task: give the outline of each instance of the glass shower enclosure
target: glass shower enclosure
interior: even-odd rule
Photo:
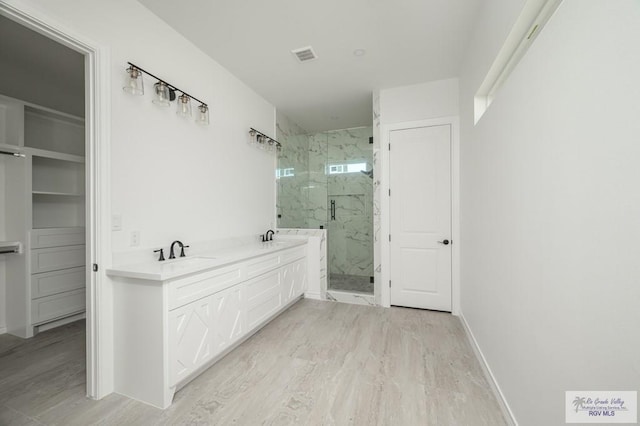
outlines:
[[[353,293],[373,294],[373,172],[372,127],[357,128],[324,132],[311,135],[289,135],[279,136],[283,146],[278,158],[277,178],[278,182],[278,228],[327,228],[328,272],[328,289]]]

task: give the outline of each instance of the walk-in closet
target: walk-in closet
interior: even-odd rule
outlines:
[[[86,265],[85,140],[84,105],[84,56],[10,20],[0,17],[0,49],[3,59],[0,66],[0,286],[0,330],[27,339],[39,332],[83,318],[85,310]]]

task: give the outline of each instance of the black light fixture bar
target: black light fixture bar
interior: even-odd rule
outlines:
[[[171,84],[164,79],[158,77],[135,64],[128,62],[129,65],[142,72],[153,78],[166,84],[171,90],[179,92],[198,102],[203,106],[208,107],[208,104],[200,100],[179,88]]]
[[[260,135],[269,140],[273,141],[273,143],[277,146],[275,147],[281,148],[282,146],[282,144],[276,140],[261,132],[251,127],[250,129],[251,131],[256,133],[256,135]]]

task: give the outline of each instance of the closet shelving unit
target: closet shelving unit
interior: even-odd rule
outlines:
[[[3,156],[5,175],[5,235],[0,239],[20,242],[22,250],[18,254],[6,254],[6,278],[7,332],[23,337],[31,337],[37,332],[81,318],[85,309],[86,261],[85,240],[85,137],[84,122],[82,118],[6,97],[0,97],[0,150],[22,153],[24,157]]]

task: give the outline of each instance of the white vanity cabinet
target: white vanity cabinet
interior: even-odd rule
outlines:
[[[115,329],[115,388],[117,392],[164,409],[170,405],[175,391],[199,374],[304,295],[307,281],[306,244],[270,252],[222,266],[163,281],[115,276],[114,308],[116,320]]]
[[[170,300],[169,315],[170,385],[174,386],[213,359],[214,354],[219,354],[242,336],[246,329],[245,311],[242,306],[244,286],[239,285],[241,278],[241,263],[229,267],[196,275],[169,284],[169,296]]]
[[[307,268],[307,264],[305,260],[300,260],[286,266],[282,272],[282,290],[283,292],[282,296],[285,301],[292,299],[298,295],[303,293],[307,288],[303,287],[306,282],[300,281],[299,276],[304,275]]]

